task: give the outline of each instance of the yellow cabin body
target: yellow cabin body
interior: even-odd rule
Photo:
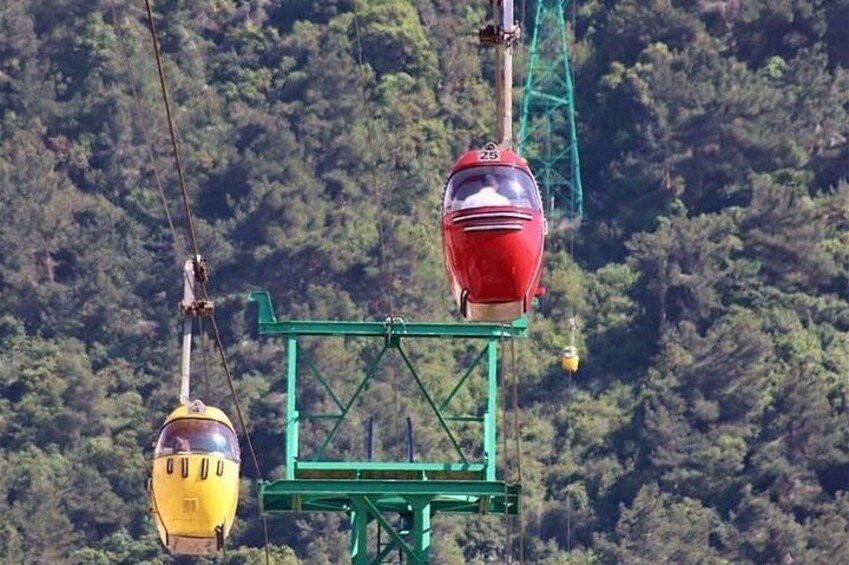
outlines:
[[[235,433],[229,420],[221,411],[210,407],[204,407],[202,412],[190,412],[193,406],[177,408],[168,418],[162,429],[156,449],[150,486],[151,509],[160,538],[171,553],[177,554],[200,555],[215,553],[221,549],[234,521],[239,495],[239,451]]]
[[[564,347],[561,357],[561,366],[564,371],[571,373],[575,373],[579,367],[579,360],[580,360],[577,349],[573,346]]]

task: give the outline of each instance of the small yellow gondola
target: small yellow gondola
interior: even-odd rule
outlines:
[[[575,373],[578,369],[580,357],[579,357],[577,348],[573,346],[568,346],[563,349],[561,356],[561,366],[564,371],[571,373]]]
[[[190,405],[179,407],[168,416],[161,430],[154,456],[152,478],[150,483],[151,509],[160,538],[169,551],[175,554],[201,555],[213,553],[221,549],[234,521],[239,495],[239,471],[240,453],[237,439],[232,423],[222,411],[196,401]]]

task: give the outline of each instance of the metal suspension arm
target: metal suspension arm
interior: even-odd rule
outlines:
[[[511,147],[512,143],[512,60],[514,46],[519,42],[521,31],[514,21],[514,13],[513,0],[491,0],[493,5],[493,17],[495,24],[480,30],[479,39],[481,43],[492,44],[496,45],[496,87],[497,137],[499,145],[503,147]]]
[[[190,394],[191,368],[191,351],[193,322],[195,317],[212,315],[213,309],[213,302],[206,300],[196,300],[195,290],[205,280],[206,269],[201,256],[187,260],[184,265],[184,294],[183,299],[179,306],[180,310],[184,317],[183,332],[181,377],[180,402],[184,405],[190,405],[192,402]]]

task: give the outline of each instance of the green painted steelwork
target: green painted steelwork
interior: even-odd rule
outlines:
[[[478,339],[491,338],[495,339],[524,338],[528,336],[528,321],[523,317],[509,324],[473,323],[412,323],[398,317],[390,318],[382,322],[370,321],[357,322],[339,321],[312,321],[278,320],[274,314],[270,297],[268,291],[254,291],[249,294],[249,299],[259,305],[259,331],[262,336],[320,336],[357,337],[382,336],[387,339],[412,338],[463,338]]]
[[[574,91],[564,13],[577,0],[537,0],[524,90],[518,144],[520,153],[527,158],[542,189],[549,215],[580,219],[583,215],[583,195],[575,114]]]
[[[285,337],[287,354],[286,470],[284,479],[260,482],[259,489],[263,512],[314,511],[347,513],[351,522],[351,557],[354,565],[384,562],[394,550],[400,551],[410,563],[427,563],[430,551],[430,519],[436,513],[469,514],[518,514],[521,487],[496,480],[496,423],[498,372],[498,346],[502,340],[527,337],[527,324],[524,318],[508,325],[455,323],[411,323],[399,318],[389,318],[385,322],[281,321],[275,317],[268,291],[257,291],[249,295],[259,308],[259,335]],[[325,452],[348,418],[355,403],[376,375],[380,364],[390,352],[397,354],[454,450],[452,461],[328,461]],[[421,338],[467,339],[484,341],[485,345],[443,399],[429,389],[405,349],[407,341]],[[382,339],[382,346],[365,368],[349,398],[338,393],[330,376],[324,374],[298,341],[303,336]],[[330,401],[331,412],[300,413],[298,401],[298,366],[306,364],[306,375],[315,379]],[[448,412],[453,400],[462,389],[469,386],[477,370],[485,368],[485,407],[482,415]],[[331,421],[332,425],[309,458],[302,458],[299,430],[302,421]],[[480,429],[478,461],[466,453],[451,426],[455,422],[471,423]],[[389,536],[389,542],[369,555],[369,525],[375,523]],[[396,515],[404,527],[394,526],[388,515]]]
[[[518,513],[518,501],[521,486],[515,484],[505,485],[503,481],[444,480],[321,480],[300,479],[261,482],[259,486],[263,512],[309,511],[330,511],[349,512],[352,508],[351,497],[358,495],[370,496],[377,501],[378,507],[385,511],[404,512],[409,509],[409,497],[427,497],[436,512],[450,513],[511,514]]]

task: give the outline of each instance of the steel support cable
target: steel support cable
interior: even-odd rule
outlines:
[[[566,438],[568,458],[572,459],[573,409],[573,374],[569,370],[568,378],[567,419],[568,433]],[[571,551],[572,543],[572,527],[573,515],[572,492],[567,489],[567,551]],[[570,331],[569,346],[575,349],[575,337],[577,325],[574,298],[570,303],[570,316],[569,321]],[[578,224],[570,225],[569,250],[570,258],[575,264],[575,234]],[[572,0],[571,11],[573,40],[577,31],[577,0]],[[575,190],[570,190],[571,204],[570,210],[574,211],[576,204]]]
[[[366,119],[366,132],[372,165],[373,194],[378,216],[377,224],[380,255],[380,265],[382,285],[387,294],[387,304],[390,318],[395,318],[394,299],[394,269],[388,260],[386,251],[384,217],[381,186],[377,179],[378,164],[375,152],[376,143],[371,108],[366,91],[366,76],[359,20],[358,2],[354,0],[352,6],[357,53],[358,85],[361,103],[363,107]],[[397,372],[397,368],[393,363],[392,370],[392,378],[396,407],[400,404]],[[397,439],[400,434],[400,426],[399,413],[396,409],[394,416],[393,433]]]
[[[182,160],[180,155],[175,126],[171,109],[160,51],[160,46],[153,16],[150,0],[145,0],[148,21],[157,67],[161,93],[163,98],[173,153],[178,176],[178,182],[182,199],[184,214],[187,224],[194,261],[198,262],[200,258],[185,181]]]
[[[184,177],[175,127],[171,111],[163,65],[161,60],[159,42],[157,34],[150,0],[145,0],[148,21],[158,72],[161,93],[163,98],[182,199],[185,217],[193,254],[196,275],[200,282],[204,300],[209,301],[209,294],[206,284],[206,274],[205,269],[200,263],[200,255],[194,229],[193,219]],[[249,432],[242,412],[231,371],[227,359],[214,311],[210,316],[215,342],[220,354],[221,362],[236,410],[238,418],[247,442],[257,478],[262,481],[262,474]],[[265,557],[266,565],[270,564],[269,542],[267,518],[260,510],[265,539]]]
[[[395,313],[393,301],[394,287],[394,268],[391,273],[387,268],[388,263],[385,248],[385,231],[381,189],[380,184],[377,180],[377,159],[375,155],[375,140],[376,136],[373,131],[373,122],[371,110],[365,88],[366,79],[358,12],[358,0],[353,0],[352,7],[354,18],[354,27],[357,50],[357,61],[359,78],[358,83],[362,103],[366,118],[366,132],[372,163],[372,178],[374,182],[373,193],[378,215],[378,230],[380,254],[381,275],[383,279],[383,286],[387,291],[387,300],[390,317],[395,318]]]
[[[568,379],[567,417],[568,434],[566,439],[567,443],[567,455],[570,459],[572,456],[571,438],[573,433],[572,426],[572,412],[573,390],[573,380],[572,373],[568,372]],[[571,551],[572,543],[572,493],[567,489],[567,551]]]
[[[161,204],[165,214],[175,247],[182,248],[168,204],[164,188],[155,159],[155,155],[153,151],[153,145],[143,113],[143,109],[138,91],[134,74],[131,66],[123,32],[119,31],[118,22],[119,18],[115,0],[110,0],[112,14],[115,24],[119,47],[126,73],[127,73],[134,102],[136,116],[143,138],[154,177],[155,183],[158,189]],[[179,249],[174,249],[176,255]]]
[[[572,426],[573,378],[572,372],[570,370],[568,377],[567,424],[569,428],[568,434],[566,439],[568,456],[572,458]],[[572,538],[572,495],[571,491],[567,490],[567,550],[571,552]],[[570,316],[569,320],[570,330],[570,339],[569,343],[570,347],[575,348],[575,337],[577,325],[574,299],[570,301]],[[569,250],[570,258],[575,264],[575,257],[574,253],[575,245],[575,233],[577,229],[577,224],[570,227],[570,233]],[[576,31],[576,8],[577,0],[573,0],[572,5],[572,12],[573,38]],[[570,210],[574,211],[576,202],[575,190],[570,190],[571,204]]]
[[[524,85],[526,72],[525,65],[525,50],[521,48],[526,31],[525,10],[526,9],[525,0],[522,0],[521,5],[521,13],[519,23],[520,34],[519,38],[518,49],[519,64],[518,81],[519,85]],[[522,144],[524,140],[518,139],[519,143]]]
[[[521,435],[518,422],[518,381],[515,352],[515,339],[511,337],[510,342],[511,348],[511,368],[513,375],[513,423],[514,427],[518,485],[523,483],[521,441]],[[519,549],[519,563],[524,565],[524,546],[525,528],[521,509],[522,503],[521,493],[517,500],[517,510]],[[524,85],[526,72],[524,50],[519,48],[519,84]],[[521,4],[520,27],[520,41],[524,39],[526,31],[525,21],[526,3],[522,0]],[[513,325],[511,321],[511,336],[513,335]]]

